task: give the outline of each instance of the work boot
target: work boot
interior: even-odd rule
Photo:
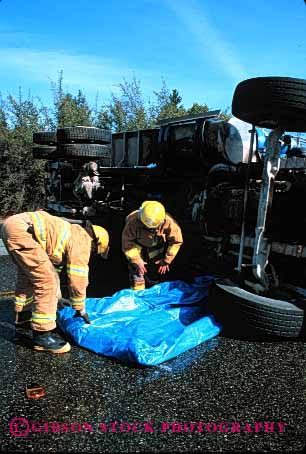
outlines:
[[[70,344],[62,339],[57,337],[50,331],[42,332],[33,330],[33,346],[34,350],[39,351],[44,351],[49,352],[55,354],[61,354],[67,352],[71,350]]]
[[[24,311],[20,312],[16,312],[15,315],[15,325],[16,329],[18,328],[31,329],[31,322],[32,312],[30,311]]]

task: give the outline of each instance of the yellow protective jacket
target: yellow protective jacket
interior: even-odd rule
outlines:
[[[92,239],[83,227],[76,224],[72,224],[58,217],[49,214],[43,211],[36,211],[27,213],[31,220],[35,238],[46,252],[51,262],[55,265],[66,264],[67,268],[68,283],[70,298],[75,310],[84,308],[86,296],[86,289],[88,285],[89,262],[91,253]]]
[[[152,254],[151,258],[158,254],[160,250],[166,246],[166,250],[164,258],[165,263],[170,264],[174,259],[183,243],[183,239],[181,229],[175,220],[167,213],[164,223],[158,228],[155,234],[152,234],[142,223],[139,218],[139,211],[137,210],[127,215],[126,222],[122,235],[122,249],[127,259],[132,262],[137,262],[141,257],[142,247],[151,248],[160,244],[161,248],[156,250],[156,252]]]

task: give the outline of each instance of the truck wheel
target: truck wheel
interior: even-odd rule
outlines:
[[[305,336],[305,323],[304,314],[305,300],[296,300],[292,299],[291,302],[260,296],[247,291],[236,285],[233,281],[227,280],[216,280],[211,287],[208,301],[209,309],[223,325],[226,333],[226,331],[239,337],[241,335],[260,337],[280,337],[293,338]]]
[[[246,80],[239,83],[235,90],[232,103],[232,112],[234,116],[242,120],[255,125],[272,129],[278,126],[282,126],[286,131],[302,132],[306,131],[306,79],[279,77],[259,77]]]
[[[207,176],[207,185],[210,189],[211,188],[220,183],[231,183],[235,178],[238,175],[236,167],[228,164],[218,163],[220,164],[216,164],[209,169]]]
[[[111,159],[111,151],[109,145],[87,144],[62,144],[58,146],[56,156],[64,158],[71,157],[83,157],[89,159],[97,159],[106,158]]]
[[[33,133],[33,143],[37,144],[46,145],[53,145],[57,143],[57,136],[55,131],[52,131],[48,132],[41,132]]]
[[[58,148],[54,147],[50,147],[46,146],[44,147],[33,147],[32,151],[33,153],[33,158],[36,159],[49,159],[51,154],[53,154],[56,150]]]
[[[92,127],[75,126],[77,127],[71,127],[61,128],[57,130],[57,138],[58,142],[62,144],[68,143],[87,143],[102,144],[111,142],[111,132],[108,130]]]

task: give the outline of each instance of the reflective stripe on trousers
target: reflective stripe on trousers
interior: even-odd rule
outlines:
[[[33,290],[34,303],[33,304],[34,309],[32,321],[32,329],[40,331],[48,331],[56,328],[56,316],[57,304],[59,293],[59,279],[54,267],[42,246],[35,241],[30,233],[25,229],[29,228],[25,225],[24,230],[21,223],[15,222],[8,222],[2,231],[3,235],[3,239],[5,243],[11,238],[19,244],[18,248],[9,251],[10,255],[13,259],[17,266],[19,272],[22,276],[24,289],[26,286]]]

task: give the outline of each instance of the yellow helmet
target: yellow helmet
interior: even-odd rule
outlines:
[[[156,201],[146,201],[142,203],[142,204],[139,210],[139,217],[141,221],[147,228],[152,229],[158,228],[160,224],[164,221],[166,214],[164,206],[160,202]]]
[[[94,234],[97,246],[97,253],[106,259],[108,255],[109,249],[109,235],[107,231],[107,230],[100,226],[94,225],[92,225],[92,229]]]

